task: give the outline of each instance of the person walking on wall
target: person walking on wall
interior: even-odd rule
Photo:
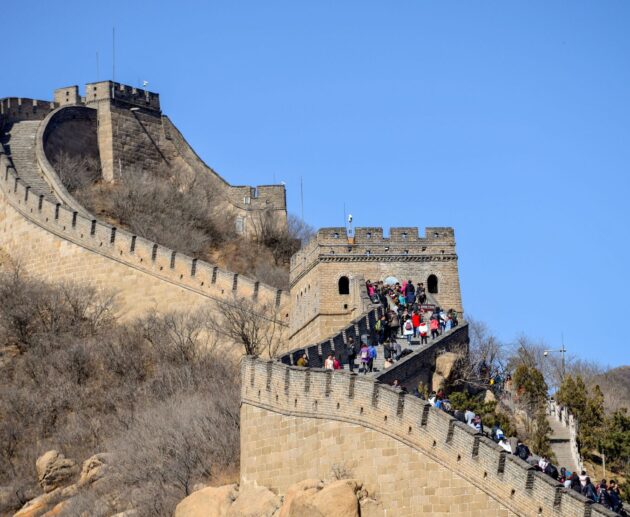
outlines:
[[[348,361],[350,373],[354,371],[355,362],[357,355],[356,346],[353,337],[348,337],[347,347],[348,353]]]
[[[419,326],[419,331],[421,340],[421,344],[427,344],[429,330],[429,326],[426,322],[422,321]]]
[[[416,339],[419,335],[419,330],[420,324],[422,320],[418,310],[416,309],[415,309],[412,314],[413,336]]]
[[[597,495],[595,487],[591,481],[590,477],[587,476],[585,480],[585,484],[582,489],[582,495],[595,502],[597,502]]]
[[[400,325],[399,318],[398,314],[394,311],[390,311],[390,316],[389,325],[390,329],[389,336],[390,339],[396,339]]]
[[[374,361],[377,357],[377,351],[373,344],[370,344],[368,348],[369,356],[368,366],[370,372],[373,372],[374,362]]]
[[[403,335],[407,340],[410,346],[411,344],[412,338],[414,333],[413,324],[411,317],[407,316],[406,319],[403,324]]]
[[[360,370],[362,369],[364,374],[366,374],[368,369],[368,365],[370,360],[370,352],[366,343],[362,343],[361,346],[360,352],[359,352],[361,364]]]
[[[430,327],[432,339],[436,339],[439,335],[439,322],[437,317],[436,316],[432,316],[430,322]]]

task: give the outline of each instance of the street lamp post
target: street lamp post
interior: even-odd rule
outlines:
[[[557,350],[544,350],[544,356],[547,357],[549,353],[561,353],[561,381],[563,381],[565,376],[565,355],[567,351],[563,343],[561,349]]]

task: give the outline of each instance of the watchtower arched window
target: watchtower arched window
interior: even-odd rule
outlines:
[[[438,292],[438,279],[436,275],[430,274],[427,280],[427,288],[429,293],[433,294],[437,294]]]
[[[349,278],[345,276],[341,276],[338,282],[338,286],[339,294],[342,295],[349,295],[350,293]]]

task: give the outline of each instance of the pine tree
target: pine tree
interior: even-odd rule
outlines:
[[[605,418],[604,411],[604,397],[602,392],[597,384],[593,389],[591,393],[587,398],[584,410],[579,415],[579,437],[582,448],[586,451],[590,451],[595,449],[599,449],[604,431],[603,427]]]

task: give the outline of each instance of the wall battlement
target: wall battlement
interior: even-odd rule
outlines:
[[[321,228],[304,248],[293,256],[291,262],[291,274],[294,279],[307,271],[317,260],[332,260],[336,261],[351,260],[360,260],[369,261],[388,260],[449,259],[456,259],[454,229],[445,227],[429,227],[425,229],[425,236],[420,236],[418,227],[402,227],[390,228],[390,237],[384,237],[383,227],[362,227],[354,229],[354,236],[349,236],[345,227]]]
[[[0,190],[6,202],[27,220],[48,232],[51,237],[60,238],[79,247],[112,260],[132,270],[139,271],[157,279],[159,285],[176,287],[200,295],[199,302],[205,299],[231,300],[234,296],[252,298],[278,306],[280,321],[286,324],[288,313],[288,301],[286,293],[282,291],[177,252],[120,229],[104,224],[60,203],[53,203],[37,192],[19,178],[9,158],[0,149]],[[17,256],[31,269],[41,269],[44,274],[57,275],[56,267],[64,268],[63,274],[67,274],[69,278],[101,278],[100,272],[89,269],[86,255],[86,268],[65,268],[63,264],[53,264],[44,256],[35,256],[36,250],[27,246],[29,255]],[[108,277],[99,287],[121,288],[125,281],[118,277]],[[137,294],[149,294],[152,282],[147,281],[145,287],[140,289]],[[13,229],[7,225],[5,214],[3,230],[5,234]],[[13,235],[12,239],[21,241],[22,235]],[[156,302],[156,307],[169,299]],[[188,299],[189,309],[193,299]]]
[[[0,129],[6,123],[10,123],[27,120],[43,120],[56,106],[54,102],[27,98],[9,97],[0,99]]]
[[[255,482],[282,492],[291,484],[305,478],[326,476],[333,464],[352,463],[353,473],[378,494],[384,509],[397,515],[457,515],[581,516],[613,516],[611,512],[564,487],[517,457],[508,454],[492,441],[424,401],[364,376],[319,369],[306,369],[247,357],[242,363],[241,456],[241,479],[243,483]]]

